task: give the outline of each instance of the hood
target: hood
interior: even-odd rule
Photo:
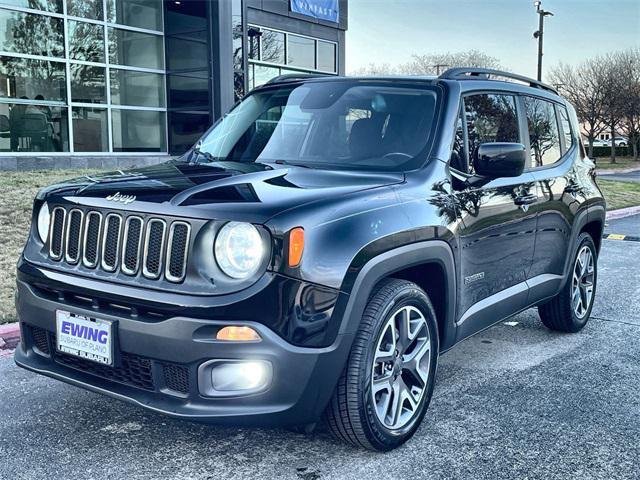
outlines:
[[[402,182],[405,176],[400,173],[361,172],[311,169],[307,168],[256,163],[218,162],[203,164],[196,164],[179,161],[171,161],[154,166],[82,177],[48,187],[40,192],[39,197],[53,203],[62,202],[104,208],[198,218],[246,221],[261,223],[286,210],[315,201],[359,191]]]

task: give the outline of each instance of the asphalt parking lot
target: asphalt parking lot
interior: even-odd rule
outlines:
[[[591,322],[579,335],[553,334],[540,324],[535,310],[529,310],[465,342],[441,357],[434,400],[422,426],[409,444],[385,455],[362,451],[336,443],[324,430],[305,436],[281,430],[237,429],[194,424],[174,420],[18,369],[10,358],[0,358],[0,479],[81,478],[272,479],[464,478],[638,478],[640,469],[640,242],[604,240],[596,302]],[[609,222],[609,233],[640,232],[640,216]]]

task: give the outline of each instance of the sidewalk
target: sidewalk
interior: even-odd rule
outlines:
[[[18,323],[14,323],[12,324],[0,326],[0,358],[5,357],[11,356],[13,352],[19,341],[20,336]]]
[[[636,166],[624,168],[601,169],[598,169],[596,164],[596,172],[598,176],[603,175],[623,174],[627,173],[631,173],[635,172],[640,171],[640,166]]]

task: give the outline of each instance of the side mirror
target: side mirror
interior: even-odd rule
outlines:
[[[517,143],[486,143],[479,146],[473,160],[473,164],[476,174],[482,176],[490,178],[509,177],[516,177],[521,175],[524,170],[526,162],[526,150],[523,144]]]

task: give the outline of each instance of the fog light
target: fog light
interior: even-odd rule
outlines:
[[[236,362],[221,363],[211,369],[211,378],[213,389],[219,392],[237,392],[246,393],[263,389],[271,382],[272,372],[271,362],[263,361],[240,361]]]
[[[218,331],[215,338],[220,341],[239,341],[248,342],[252,341],[254,342],[262,340],[260,336],[253,328],[245,326],[227,326]]]

